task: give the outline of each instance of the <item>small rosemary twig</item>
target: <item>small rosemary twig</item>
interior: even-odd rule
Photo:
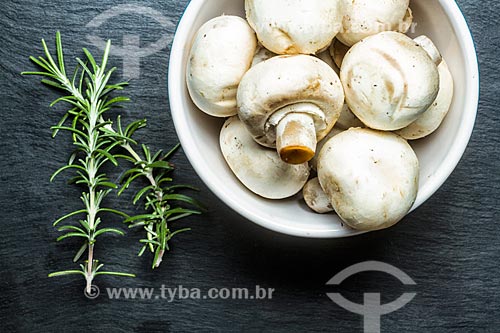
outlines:
[[[134,204],[145,197],[145,208],[149,213],[126,218],[125,222],[130,223],[130,227],[143,227],[146,232],[146,237],[139,242],[144,244],[138,255],[142,255],[147,247],[154,255],[152,268],[159,267],[165,253],[169,248],[168,242],[177,234],[190,230],[190,228],[185,228],[174,231],[170,230],[169,223],[194,214],[199,214],[204,208],[198,201],[190,197],[176,192],[181,189],[196,189],[187,185],[176,185],[166,186],[173,180],[169,175],[175,168],[167,161],[179,147],[179,144],[163,156],[161,150],[153,155],[147,146],[142,145],[144,160],[135,151],[127,149],[131,156],[122,156],[136,165],[124,174],[123,179],[124,184],[119,192],[120,195],[135,179],[141,177],[146,178],[150,185],[143,188],[136,193],[133,200]],[[177,206],[173,207],[172,202],[181,202],[197,208],[193,209]]]

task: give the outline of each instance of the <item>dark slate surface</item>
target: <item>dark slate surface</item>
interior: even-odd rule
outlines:
[[[87,45],[94,53],[99,50],[86,42],[85,35],[94,31],[85,25],[94,17],[122,1],[44,1],[10,0],[2,3],[0,14],[1,45],[0,50],[1,155],[0,183],[1,240],[0,253],[0,330],[6,332],[98,331],[119,332],[272,330],[279,331],[322,331],[355,332],[363,330],[361,316],[347,312],[328,299],[326,292],[340,290],[348,298],[361,303],[363,292],[382,292],[382,302],[392,301],[407,289],[389,275],[364,273],[350,279],[336,289],[324,284],[335,274],[349,265],[367,260],[379,260],[395,265],[409,274],[416,282],[417,297],[404,308],[382,318],[382,330],[388,332],[498,332],[500,325],[500,305],[499,158],[500,135],[499,96],[500,86],[498,13],[500,9],[497,1],[458,0],[475,37],[481,69],[481,98],[476,127],[469,146],[456,171],[436,194],[402,223],[389,230],[345,240],[307,240],[280,235],[263,229],[239,217],[205,188],[181,152],[175,159],[177,181],[198,185],[202,190],[198,197],[210,206],[209,214],[183,221],[194,229],[178,237],[161,268],[152,273],[148,261],[136,257],[138,232],[126,238],[107,238],[97,245],[97,255],[111,268],[137,272],[140,277],[133,279],[104,277],[97,280],[100,287],[174,287],[178,285],[195,288],[263,286],[276,289],[273,300],[111,300],[102,295],[92,302],[83,296],[83,280],[75,278],[47,278],[47,272],[74,267],[71,262],[75,243],[56,244],[53,240],[57,234],[50,222],[62,213],[78,207],[77,190],[65,185],[62,177],[52,184],[48,182],[50,174],[63,163],[71,147],[63,136],[52,141],[49,129],[58,119],[58,109],[48,110],[48,104],[56,94],[40,86],[37,79],[21,77],[19,72],[32,68],[26,57],[40,53],[40,40],[43,36],[52,42],[56,29],[62,30],[69,57],[81,56],[79,49]],[[126,93],[133,99],[124,112],[128,120],[144,116],[149,119],[149,128],[140,138],[157,148],[168,148],[178,140],[168,111],[166,80],[169,46],[160,52],[143,59],[140,79],[133,81]],[[139,35],[144,46],[164,35],[173,37],[175,27],[188,1],[140,1],[140,4],[159,11],[171,21],[163,28],[153,20],[139,15],[122,15],[98,28],[97,34],[120,45],[124,33]],[[121,58],[112,56],[111,62],[121,68]],[[122,197],[122,204],[126,207],[129,197]]]

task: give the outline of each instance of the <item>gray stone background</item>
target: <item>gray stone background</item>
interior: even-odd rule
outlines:
[[[196,184],[201,190],[196,196],[210,207],[207,214],[182,221],[179,226],[189,225],[193,230],[176,238],[160,269],[150,271],[149,257],[135,257],[141,233],[131,231],[128,237],[107,237],[97,244],[97,255],[110,268],[138,273],[135,279],[104,277],[97,279],[99,287],[174,287],[180,285],[188,288],[239,287],[252,288],[256,285],[277,290],[271,300],[151,300],[110,300],[104,294],[92,301],[83,297],[83,279],[66,277],[48,279],[47,272],[75,268],[71,261],[76,245],[72,241],[55,244],[56,231],[50,223],[62,213],[79,207],[78,189],[65,185],[64,176],[49,184],[50,174],[65,162],[71,147],[65,135],[51,140],[49,128],[58,121],[60,109],[47,106],[58,94],[41,86],[37,78],[19,76],[20,71],[33,69],[27,56],[41,54],[40,39],[45,38],[52,43],[56,29],[62,31],[68,59],[83,55],[80,48],[87,47],[97,55],[101,52],[87,42],[86,35],[93,32],[121,46],[124,33],[140,36],[142,45],[147,45],[166,33],[171,39],[188,0],[141,1],[136,3],[159,11],[171,21],[164,29],[154,20],[138,15],[122,15],[95,29],[85,27],[90,20],[122,1],[46,1],[6,0],[0,11],[0,103],[1,107],[0,210],[0,327],[3,332],[61,332],[102,331],[114,332],[223,331],[317,331],[362,332],[362,318],[339,307],[326,296],[327,292],[338,291],[355,302],[362,302],[364,292],[382,292],[382,302],[391,301],[409,289],[388,275],[361,273],[336,288],[325,286],[326,281],[345,267],[366,260],[379,260],[395,265],[410,275],[418,285],[409,290],[418,292],[416,298],[404,308],[382,318],[382,332],[498,332],[500,325],[500,290],[499,165],[500,127],[499,6],[497,1],[458,0],[474,36],[481,70],[481,96],[476,126],[466,153],[452,176],[434,196],[397,226],[387,230],[350,239],[332,240],[310,240],[284,236],[261,228],[243,219],[222,203],[203,185],[181,151],[175,156],[177,182]],[[122,112],[127,120],[148,117],[149,125],[138,137],[153,147],[167,149],[178,142],[168,108],[166,79],[170,43],[165,49],[142,60],[140,78],[132,81],[125,93],[133,99]],[[117,78],[121,76],[121,58],[113,54],[110,62],[119,67]],[[117,202],[129,208],[130,196],[123,196]],[[109,223],[121,227],[118,219]]]

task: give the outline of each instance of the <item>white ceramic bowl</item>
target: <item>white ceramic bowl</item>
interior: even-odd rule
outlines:
[[[333,214],[319,215],[311,212],[303,203],[299,195],[284,201],[272,201],[258,197],[245,188],[232,173],[221,154],[219,146],[219,132],[224,120],[209,117],[197,109],[191,101],[186,87],[185,70],[192,41],[198,28],[208,20],[222,14],[244,16],[244,0],[192,0],[182,18],[177,30],[173,44],[170,57],[168,84],[171,111],[176,130],[186,155],[197,173],[209,188],[223,201],[242,216],[264,227],[286,234],[305,237],[326,238],[352,236],[361,233],[342,226],[339,218]],[[442,185],[457,165],[466,147],[473,129],[478,104],[479,84],[477,59],[471,35],[463,15],[454,0],[412,0],[411,4],[417,25],[415,35],[425,34],[435,42],[449,65],[455,81],[455,93],[451,110],[439,130],[428,138],[412,143],[420,160],[421,167],[419,193],[412,210],[416,209]]]

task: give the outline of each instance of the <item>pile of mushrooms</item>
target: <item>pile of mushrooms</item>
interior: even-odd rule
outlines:
[[[418,192],[419,161],[408,141],[423,138],[437,130],[450,108],[453,97],[453,79],[448,66],[431,40],[425,36],[412,39],[405,34],[412,25],[413,16],[407,0],[293,0],[245,0],[246,19],[225,15],[210,20],[199,29],[192,44],[186,74],[187,87],[194,103],[202,111],[214,117],[227,118],[220,132],[220,149],[229,167],[241,183],[256,195],[273,200],[289,198],[301,192],[308,207],[319,214],[336,213],[348,227],[358,230],[375,230],[389,227],[401,220],[412,207]]]

